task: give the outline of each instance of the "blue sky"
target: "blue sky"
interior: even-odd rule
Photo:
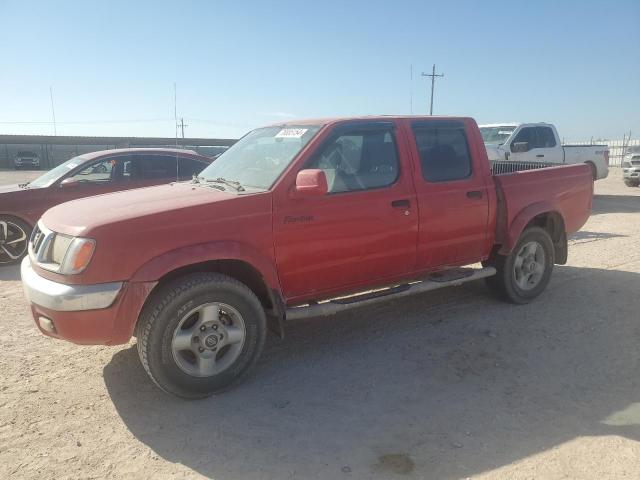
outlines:
[[[177,82],[178,116],[186,117],[186,136],[237,137],[251,128],[283,119],[345,115],[410,113],[413,91],[413,114],[427,113],[428,80],[419,76],[435,62],[445,78],[437,82],[434,113],[473,116],[480,122],[521,121],[553,121],[565,139],[619,138],[630,129],[635,138],[640,137],[640,1],[428,1],[217,2],[213,1],[56,1],[0,0],[0,133],[52,133],[49,87],[53,88],[58,135],[143,135],[174,136],[173,83]],[[410,64],[415,74],[410,81]]]

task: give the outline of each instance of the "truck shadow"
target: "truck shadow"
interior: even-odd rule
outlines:
[[[627,213],[640,212],[640,195],[606,195],[596,194],[594,197],[592,211],[592,215],[611,213]]]
[[[640,292],[640,273],[571,267],[557,267],[550,287],[538,301],[526,306],[506,305],[490,298],[481,282],[388,303],[327,318],[295,323],[288,328],[286,340],[270,340],[256,373],[249,380],[230,392],[203,401],[187,402],[165,395],[150,383],[138,361],[135,346],[118,352],[104,369],[104,381],[118,413],[134,436],[168,461],[180,463],[210,478],[389,478],[394,477],[461,478],[500,467],[550,449],[581,436],[617,435],[640,441],[640,382],[638,302],[628,301]]]

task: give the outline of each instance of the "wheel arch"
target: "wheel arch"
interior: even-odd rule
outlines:
[[[555,263],[560,264],[566,264],[568,252],[565,221],[563,216],[553,205],[548,202],[541,202],[533,205],[526,208],[517,215],[511,223],[505,240],[496,253],[503,255],[508,255],[515,246],[523,231],[532,226],[539,226],[549,233],[554,246],[555,259]]]
[[[146,263],[133,275],[132,282],[157,282],[146,298],[136,323],[161,289],[165,285],[179,277],[198,272],[214,272],[224,274],[241,282],[256,294],[267,314],[269,329],[281,337],[283,336],[283,326],[285,307],[275,266],[268,258],[248,246],[233,242],[217,242],[211,244],[191,246],[165,253]]]

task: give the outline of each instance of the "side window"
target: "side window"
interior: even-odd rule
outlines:
[[[202,161],[197,160],[189,158],[179,158],[179,178],[183,180],[191,179],[195,175],[199,174],[208,164]]]
[[[152,180],[156,179],[161,180],[168,180],[175,179],[177,175],[176,168],[177,156],[145,154],[134,154],[131,158],[130,162],[126,163],[124,167],[123,175],[125,179],[134,180]]]
[[[456,122],[439,122],[435,121],[412,125],[420,157],[422,174],[425,180],[431,182],[441,182],[459,180],[470,177],[472,173],[472,163],[463,124]]]
[[[556,140],[553,131],[550,127],[536,127],[538,140],[538,148],[550,148],[556,146]]]
[[[512,146],[515,143],[527,142],[529,146],[529,149],[537,148],[538,141],[537,143],[536,129],[533,127],[524,127],[518,133],[512,142]]]
[[[386,129],[367,131],[354,131],[342,134],[330,140],[313,158],[307,168],[316,168],[324,170],[327,180],[330,193],[348,192],[386,187],[394,183],[398,177],[399,165],[396,147],[393,133]]]
[[[116,173],[118,169],[118,159],[113,158],[111,159],[107,159],[91,164],[71,177],[72,179],[82,183],[107,183],[116,178]]]

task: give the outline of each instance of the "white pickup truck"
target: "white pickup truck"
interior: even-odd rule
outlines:
[[[480,125],[480,129],[490,161],[504,163],[509,162],[551,164],[570,164],[585,163],[591,166],[594,180],[602,179],[608,177],[609,157],[609,151],[607,145],[562,145],[556,129],[553,125],[545,123],[503,123],[495,124]]]

